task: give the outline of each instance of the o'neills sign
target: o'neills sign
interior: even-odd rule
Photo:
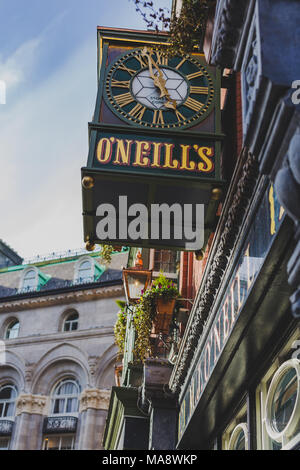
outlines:
[[[208,139],[188,138],[152,137],[136,135],[130,135],[127,130],[127,134],[115,134],[115,135],[98,132],[95,148],[93,152],[91,165],[94,169],[111,170],[122,172],[143,172],[143,174],[155,174],[163,176],[181,176],[215,178],[216,160],[216,147],[215,142]]]
[[[206,334],[206,340],[201,348],[201,352],[181,404],[179,418],[179,426],[178,431],[180,440],[208,382],[216,364],[240,314],[257,275],[261,268],[267,253],[279,228],[283,214],[283,210],[280,206],[274,193],[273,186],[270,186],[267,191],[257,212],[255,219],[252,223],[250,231],[245,241],[242,253],[237,263],[231,279],[227,282],[228,286],[222,301],[218,309],[214,320],[209,330]]]

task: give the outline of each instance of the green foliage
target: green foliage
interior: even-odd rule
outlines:
[[[171,55],[185,54],[193,51],[195,46],[198,47],[202,39],[204,33],[207,14],[210,7],[215,5],[216,1],[214,0],[183,0],[182,8],[179,17],[174,16],[171,21],[170,26],[171,45],[169,53]]]
[[[179,292],[177,288],[173,282],[169,280],[161,273],[160,273],[159,277],[154,281],[152,285],[152,289],[158,297],[163,297],[167,299],[171,299],[176,298],[179,296]]]
[[[166,55],[174,56],[192,52],[195,46],[198,47],[201,41],[205,28],[206,21],[209,8],[215,6],[217,0],[183,0],[182,7],[180,15],[171,17],[169,9],[165,8],[161,8],[155,9],[153,1],[136,0],[132,0],[135,4],[137,13],[139,12],[146,24],[148,29],[155,29],[157,33],[163,28],[165,29],[169,28],[170,34],[170,46],[163,49]]]
[[[134,353],[136,359],[143,362],[147,356],[151,356],[151,351],[150,336],[153,322],[156,316],[156,303],[159,296],[168,299],[173,299],[179,297],[179,292],[174,283],[170,281],[161,273],[159,277],[152,283],[152,287],[144,292],[143,291],[135,309],[134,319],[134,323],[136,334]]]
[[[116,302],[120,309],[114,328],[115,342],[117,345],[119,349],[119,354],[123,354],[124,350],[125,342],[126,331],[127,319],[127,315],[126,304],[124,301],[118,300]]]
[[[142,362],[152,354],[150,340],[150,336],[152,328],[152,323],[155,319],[157,313],[156,308],[156,303],[158,298],[161,297],[168,299],[172,299],[176,298],[180,295],[176,286],[161,273],[159,277],[152,282],[152,287],[144,291],[134,308],[133,320],[135,331],[135,344],[133,353],[136,361]],[[125,343],[127,320],[127,316],[126,303],[118,299],[116,302],[120,309],[116,323],[114,327],[115,341],[119,348],[119,353],[123,355]]]
[[[111,259],[114,249],[112,245],[107,245],[103,244],[102,246],[101,244],[101,249],[100,256],[103,262],[108,265],[111,263]]]

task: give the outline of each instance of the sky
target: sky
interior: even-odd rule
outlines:
[[[86,164],[88,151],[88,122],[92,120],[97,90],[97,25],[103,26],[145,29],[145,23],[136,11],[133,0],[0,0],[0,85],[4,83],[6,90],[5,105],[0,94],[0,238],[21,256],[27,258],[48,253],[84,247],[83,234],[80,168]],[[156,7],[170,6],[172,0],[155,0]]]

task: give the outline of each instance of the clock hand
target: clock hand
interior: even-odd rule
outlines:
[[[166,97],[167,101],[164,104],[165,106],[170,108],[175,109],[177,104],[175,100],[171,99],[171,98],[167,89],[166,88],[166,81],[163,76],[163,74],[161,70],[153,59],[151,55],[151,51],[149,52],[147,48],[148,47],[145,47],[142,52],[142,56],[147,57],[149,66],[149,71],[150,75],[153,80],[155,86],[159,89],[161,93],[160,97]],[[153,71],[152,64],[157,70],[159,75],[155,75]]]

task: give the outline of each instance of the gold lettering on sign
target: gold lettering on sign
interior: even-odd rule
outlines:
[[[194,149],[198,154],[198,155],[202,161],[198,165],[198,170],[202,172],[207,172],[207,173],[211,172],[214,168],[214,165],[212,161],[209,157],[213,157],[214,155],[214,148],[212,147],[199,147],[198,145],[194,145]]]
[[[228,298],[227,296],[225,303],[224,301],[223,310],[223,334],[224,336],[223,341],[225,341],[229,334],[230,328],[228,311],[229,309],[228,302]]]
[[[217,355],[218,353],[219,355],[221,348],[221,330],[220,332],[221,325],[220,327],[221,323],[220,318],[218,318],[218,326],[217,328],[217,323],[214,327],[213,333],[214,341],[214,356],[216,361]],[[217,350],[218,348],[218,352]]]
[[[251,285],[253,281],[253,279],[252,275],[250,271],[250,245],[249,243],[245,251],[245,255],[244,255],[247,261],[247,291],[249,290]]]
[[[180,170],[187,170],[191,171],[195,170],[195,166],[196,166],[195,162],[192,161],[191,163],[189,160],[189,152],[191,148],[191,146],[189,145],[183,145],[181,144],[180,146],[182,150],[182,157]]]
[[[101,163],[107,163],[110,161],[112,152],[112,143],[110,139],[106,138],[102,138],[98,143],[97,148],[97,160]]]
[[[210,375],[210,369],[211,351],[211,346],[209,342],[208,340],[208,342],[205,349],[204,358],[204,377],[205,381],[207,381]]]
[[[161,154],[161,150],[164,144],[162,143],[153,142],[154,151],[153,152],[153,160],[151,166],[151,167],[155,167],[160,168],[160,162]]]
[[[115,159],[113,163],[115,164],[124,165],[130,165],[130,160],[131,148],[133,141],[131,140],[126,140],[126,150],[124,140],[120,139],[116,139],[117,145],[116,151],[116,155]]]
[[[270,186],[269,194],[270,212],[270,218],[271,222],[270,229],[270,234],[273,235],[276,233],[275,216],[275,209],[274,196],[274,192],[273,185]]]
[[[151,149],[151,143],[146,141],[135,141],[136,145],[135,161],[132,166],[137,166],[144,167],[148,166],[150,161],[148,157]]]
[[[165,148],[165,164],[164,162],[163,168],[177,169],[179,164],[180,163],[176,160],[172,161],[173,149],[176,146],[173,144],[168,144],[166,143],[164,144]]]

